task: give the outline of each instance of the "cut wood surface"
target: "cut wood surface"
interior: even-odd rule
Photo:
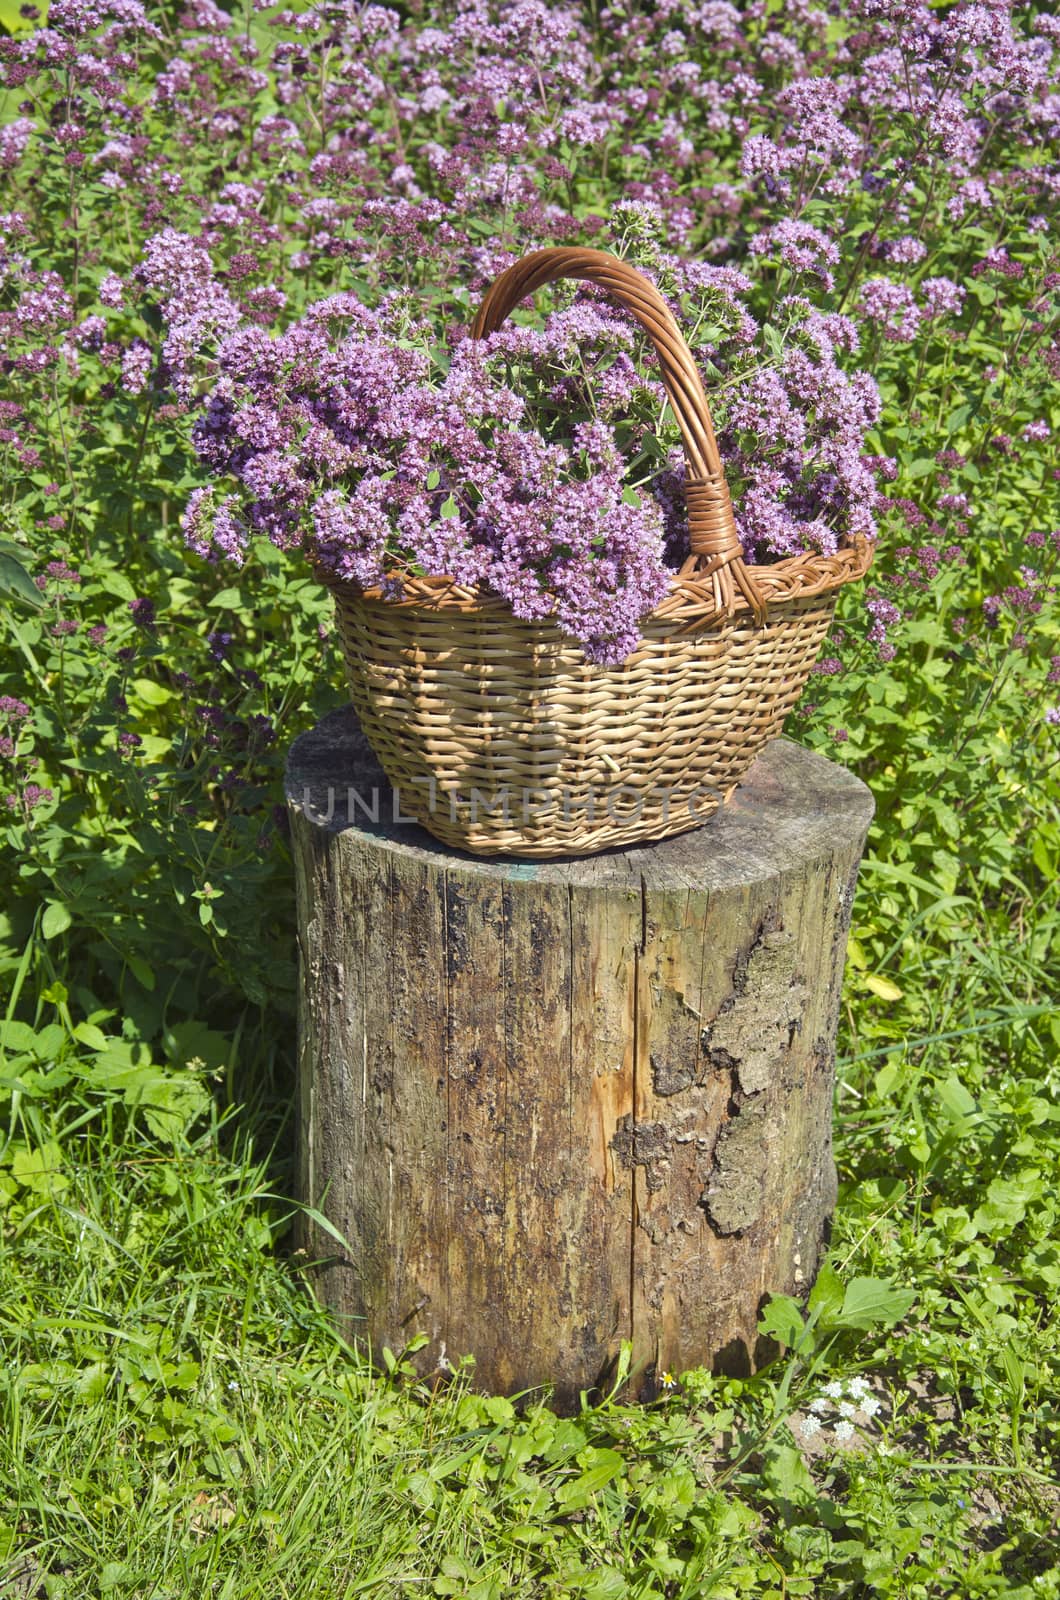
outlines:
[[[397,1351],[422,1332],[430,1341],[415,1358],[424,1373],[473,1354],[476,1386],[502,1394],[548,1384],[560,1409],[607,1380],[623,1340],[633,1341],[633,1393],[652,1396],[666,1373],[703,1365],[746,1373],[768,1353],[754,1327],[769,1292],[806,1293],[827,1239],[837,1186],[831,1148],[834,1046],[852,893],[873,805],[868,789],[844,769],[783,739],[768,744],[731,800],[704,826],[657,843],[553,862],[473,857],[445,846],[403,815],[351,709],[342,708],[292,745],[286,778],[297,876],[301,978],[299,1184],[302,1203],[321,1210],[346,1244],[306,1219],[300,1243],[311,1253],[316,1290],[351,1338]]]

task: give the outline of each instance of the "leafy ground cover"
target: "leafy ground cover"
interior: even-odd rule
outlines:
[[[0,448],[4,462],[0,695],[5,897],[0,932],[5,1001],[0,1046],[0,1577],[5,1595],[320,1598],[351,1596],[923,1597],[1060,1595],[1056,1534],[1060,1407],[1056,961],[1060,851],[1057,404],[1057,22],[1049,7],[889,4],[571,10],[535,5],[227,13],[202,0],[180,13],[62,0],[42,19],[5,13],[0,116]],[[194,401],[171,386],[180,364],[145,245],[166,231],[209,252],[214,280],[266,329],[334,288],[372,299],[406,286],[457,327],[497,268],[530,245],[600,237],[625,214],[617,247],[664,280],[668,252],[745,272],[752,313],[768,327],[787,297],[803,297],[880,391],[872,464],[886,491],[868,594],[844,593],[837,631],[788,734],[854,766],[878,800],[850,941],[836,1115],[840,1194],[830,1255],[807,1306],[775,1298],[763,1316],[784,1354],[750,1381],[681,1373],[654,1407],[625,1407],[621,1391],[573,1418],[474,1394],[472,1368],[435,1385],[414,1380],[401,1353],[374,1373],[315,1310],[289,1241],[294,972],[291,874],[278,798],[284,746],[343,694],[326,601],[295,555],[257,538],[239,567],[218,568],[184,547],[178,521],[202,475],[189,436]]]

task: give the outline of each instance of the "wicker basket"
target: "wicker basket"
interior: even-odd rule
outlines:
[[[591,249],[556,248],[534,251],[492,285],[472,326],[474,338],[493,332],[525,297],[556,278],[584,278],[605,288],[644,327],[659,357],[666,391],[680,427],[686,456],[690,552],[663,603],[644,621],[640,648],[617,668],[589,664],[577,643],[553,624],[522,622],[501,599],[443,577],[405,579],[402,601],[382,600],[379,590],[331,582],[352,699],[367,737],[400,799],[402,816],[413,816],[445,844],[477,854],[540,857],[579,855],[679,833],[701,824],[722,804],[799,698],[828,629],[840,585],[865,575],[872,548],[860,537],[831,556],[807,554],[762,567],[745,566],[702,383],[686,343],[664,300],[647,279],[617,258]]]

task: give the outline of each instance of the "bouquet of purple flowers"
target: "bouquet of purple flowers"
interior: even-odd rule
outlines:
[[[311,303],[298,320],[275,334],[249,318],[213,277],[208,253],[186,237],[163,233],[151,241],[143,276],[162,298],[167,320],[165,360],[184,400],[202,399],[192,427],[195,450],[214,482],[193,491],[183,519],[186,540],[201,555],[239,561],[252,538],[263,535],[282,548],[302,547],[321,574],[400,598],[404,576],[446,576],[502,597],[523,620],[550,616],[602,666],[623,662],[638,646],[642,621],[662,600],[688,551],[681,450],[653,357],[633,319],[590,286],[557,285],[545,320],[504,327],[479,342],[468,337],[469,295],[456,288],[425,304],[392,290],[370,306],[351,290]],[[735,268],[679,260],[635,226],[621,236],[628,257],[667,297],[701,366],[747,562],[763,563],[813,551],[832,555],[843,538],[875,535],[876,461],[866,454],[865,434],[878,420],[879,396],[872,378],[841,363],[858,349],[854,324],[843,315],[822,313],[798,295],[779,300],[768,326],[760,327],[742,301],[751,285]]]

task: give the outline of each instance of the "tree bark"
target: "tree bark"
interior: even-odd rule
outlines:
[[[301,982],[299,1184],[303,1204],[323,1211],[346,1246],[305,1217],[300,1241],[314,1259],[314,1285],[349,1337],[397,1351],[422,1332],[430,1341],[415,1359],[423,1372],[474,1354],[476,1386],[504,1394],[547,1384],[560,1410],[607,1382],[623,1340],[633,1342],[632,1394],[652,1397],[665,1373],[703,1366],[746,1374],[772,1352],[755,1327],[768,1293],[806,1294],[828,1238],[836,1191],[831,1135],[835,1034],[855,877],[874,805],[868,790],[846,770],[783,739],[769,744],[731,800],[702,828],[648,845],[553,862],[476,857],[450,849],[405,819],[349,708],[295,741],[286,781],[297,875]]]

